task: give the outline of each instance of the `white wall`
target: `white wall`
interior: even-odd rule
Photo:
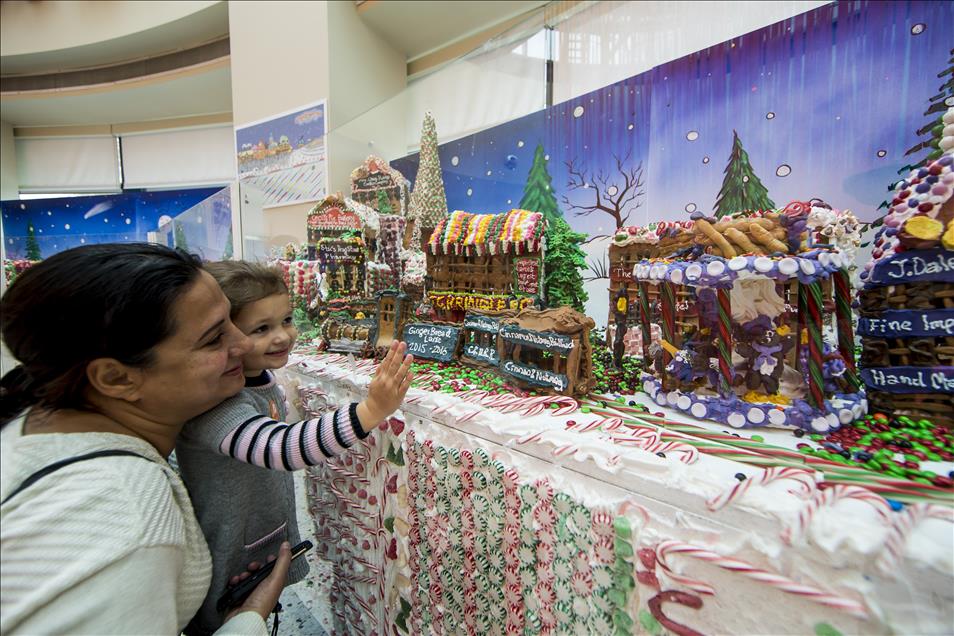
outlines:
[[[13,128],[8,122],[0,121],[0,200],[13,200],[18,198],[18,185],[17,168]]]
[[[310,2],[289,2],[231,1],[229,7],[233,125],[240,126],[328,98],[329,94],[328,3],[324,1]],[[264,232],[280,242],[306,241],[305,223],[308,210],[315,204],[308,203],[264,210]]]
[[[406,85],[406,64],[404,56],[372,31],[360,18],[353,2],[331,2],[328,6],[329,31],[328,36],[330,89],[329,110],[329,192],[348,192],[350,187],[350,172],[371,153],[387,158],[402,156],[406,99],[401,95]]]

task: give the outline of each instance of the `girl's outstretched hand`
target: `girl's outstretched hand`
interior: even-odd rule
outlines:
[[[366,432],[370,432],[384,419],[393,413],[401,404],[413,378],[411,367],[413,356],[405,355],[406,349],[405,342],[393,341],[386,356],[379,366],[370,384],[368,397],[358,405],[357,410],[362,429]]]

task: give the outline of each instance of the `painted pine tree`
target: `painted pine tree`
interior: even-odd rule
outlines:
[[[420,145],[420,157],[419,166],[410,200],[410,216],[414,220],[413,245],[419,245],[421,232],[432,230],[448,213],[447,203],[438,151],[436,125],[432,114],[427,112],[424,119]]]
[[[181,223],[175,220],[174,225],[174,245],[175,247],[184,251],[188,251],[189,249],[184,229]]]
[[[538,144],[535,150],[533,162],[528,175],[523,194],[519,207],[523,209],[544,214],[548,222],[563,216],[552,190],[552,178],[548,172],[548,164],[542,144]]]
[[[714,208],[717,217],[722,217],[728,214],[750,210],[766,210],[775,208],[774,202],[769,198],[767,190],[755,173],[750,163],[748,155],[744,149],[736,131],[733,131],[733,145],[729,160],[724,172],[725,177]]]
[[[35,230],[32,222],[29,222],[27,227],[26,248],[26,256],[27,260],[38,261],[42,259],[41,251],[35,235]]]
[[[899,174],[906,174],[913,168],[934,160],[940,157],[943,151],[940,146],[944,125],[942,119],[945,112],[954,105],[954,49],[951,49],[947,67],[936,76],[942,81],[937,94],[929,99],[928,106],[924,113],[928,120],[924,126],[915,132],[920,137],[928,136],[906,151],[905,156],[914,155],[926,150],[928,154],[914,161],[899,170]]]
[[[580,246],[587,236],[573,231],[564,219],[552,189],[552,179],[548,171],[548,164],[543,146],[537,145],[519,208],[543,214],[547,223],[545,237],[546,247],[544,269],[544,289],[548,306],[570,306],[582,312],[588,296],[584,290],[581,269],[586,267],[585,254]]]

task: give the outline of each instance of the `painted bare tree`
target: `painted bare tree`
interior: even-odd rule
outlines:
[[[614,230],[626,226],[631,213],[642,206],[645,193],[642,162],[634,167],[628,167],[631,152],[622,157],[613,155],[616,165],[615,173],[609,174],[601,170],[592,175],[584,165],[577,165],[576,159],[565,162],[570,176],[567,185],[566,193],[582,190],[592,193],[592,200],[582,203],[573,203],[567,193],[562,197],[567,210],[571,211],[576,217],[586,217],[596,212],[607,214],[612,218],[615,224]]]

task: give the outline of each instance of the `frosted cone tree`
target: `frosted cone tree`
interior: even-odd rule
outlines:
[[[447,203],[438,151],[438,145],[435,121],[431,113],[427,112],[424,119],[420,145],[419,166],[410,200],[410,215],[414,222],[414,230],[411,243],[416,247],[420,244],[422,233],[425,239],[429,238],[429,233],[448,213]]]

